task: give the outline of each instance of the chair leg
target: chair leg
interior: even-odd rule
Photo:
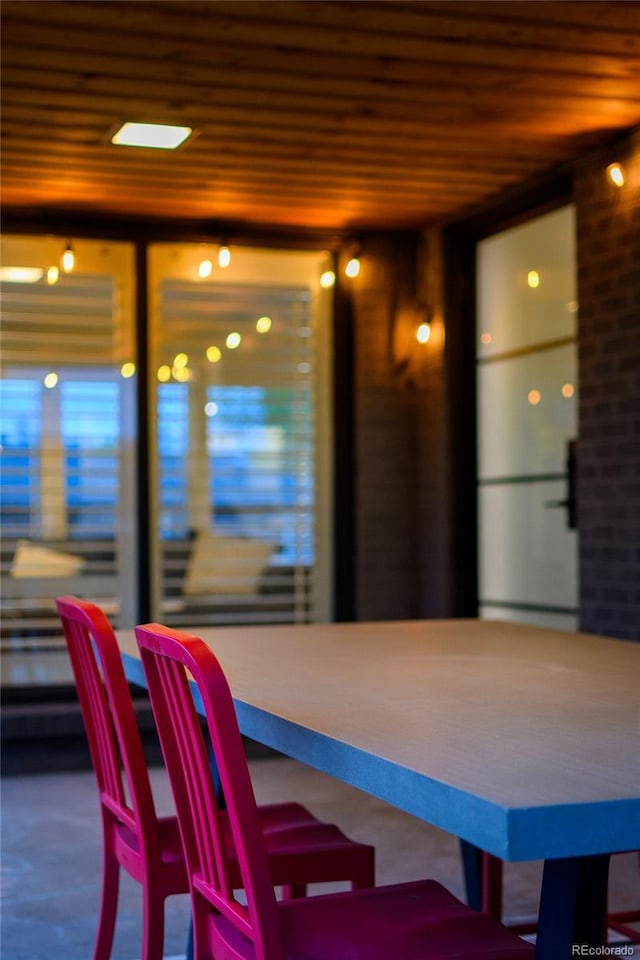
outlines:
[[[153,887],[146,883],[143,887],[143,915],[142,938],[142,960],[162,960],[164,944],[164,898]]]
[[[503,898],[503,865],[500,859],[483,851],[482,858],[482,911],[500,922],[502,921]]]
[[[355,890],[362,889],[369,889],[375,887],[375,852],[372,848],[370,857],[367,857],[365,863],[361,863],[355,872],[352,872],[351,878],[351,889]]]
[[[212,960],[212,954],[211,945],[209,941],[208,915],[211,909],[209,904],[195,890],[192,894],[192,930],[193,960]]]
[[[105,843],[103,869],[102,894],[98,926],[94,950],[94,960],[110,960],[114,935],[118,902],[119,882],[119,864],[113,854],[109,840],[110,831],[107,825],[104,829]]]

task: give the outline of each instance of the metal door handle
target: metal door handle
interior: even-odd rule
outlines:
[[[567,511],[567,524],[569,529],[577,529],[577,523],[576,480],[576,440],[569,440],[567,444],[567,456],[566,460],[567,474],[567,495],[565,499],[561,500],[553,500],[545,501],[545,508],[565,508]]]

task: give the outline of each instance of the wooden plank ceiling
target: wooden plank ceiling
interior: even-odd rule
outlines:
[[[453,217],[640,122],[640,3],[632,2],[331,2],[327,0],[239,2],[127,2],[5,0],[2,6],[2,84],[3,202],[6,207],[184,218],[210,218],[214,221],[330,228],[416,226]],[[124,119],[184,124],[197,128],[197,136],[176,153],[112,146],[107,134]]]

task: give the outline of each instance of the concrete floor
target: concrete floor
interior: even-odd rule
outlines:
[[[91,957],[99,895],[101,852],[95,785],[91,771],[5,778],[2,782],[2,960],[87,960]],[[446,885],[455,895],[464,896],[457,840],[352,788],[288,759],[253,759],[251,766],[258,802],[297,799],[308,805],[318,816],[337,823],[352,837],[376,844],[378,884],[431,876]],[[536,914],[541,871],[540,864],[507,865],[505,873],[505,914],[512,919],[530,918]],[[140,953],[140,895],[138,886],[123,874],[113,960],[138,960]],[[613,857],[611,883],[611,904],[620,910],[640,904],[640,873],[635,855]],[[165,957],[176,960],[184,955],[190,909],[186,896],[168,900]],[[153,769],[151,775],[160,814],[172,810],[164,771]]]

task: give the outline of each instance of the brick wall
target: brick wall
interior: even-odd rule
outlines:
[[[360,620],[444,616],[450,612],[446,491],[447,468],[445,442],[443,353],[444,336],[441,309],[441,258],[438,233],[425,234],[418,248],[407,237],[368,237],[362,252],[362,272],[350,288],[355,326],[355,440],[356,498],[355,617]],[[430,343],[421,346],[415,339],[416,326],[428,314],[433,321]]]
[[[395,318],[399,304],[410,296],[415,259],[414,246],[404,238],[368,236],[363,244],[361,274],[348,285],[353,305],[355,351],[354,389],[355,399],[355,445],[356,497],[355,540],[356,544],[355,615],[359,620],[415,617],[417,590],[415,575],[418,548],[415,524],[415,512],[418,493],[416,468],[415,413],[413,400],[402,379],[394,370],[393,342]]]
[[[640,640],[640,132],[635,132],[614,151],[599,152],[578,165],[575,171],[579,313],[579,426],[578,482],[581,630]],[[609,183],[604,175],[608,163],[618,159],[625,167],[626,183],[620,190]]]

